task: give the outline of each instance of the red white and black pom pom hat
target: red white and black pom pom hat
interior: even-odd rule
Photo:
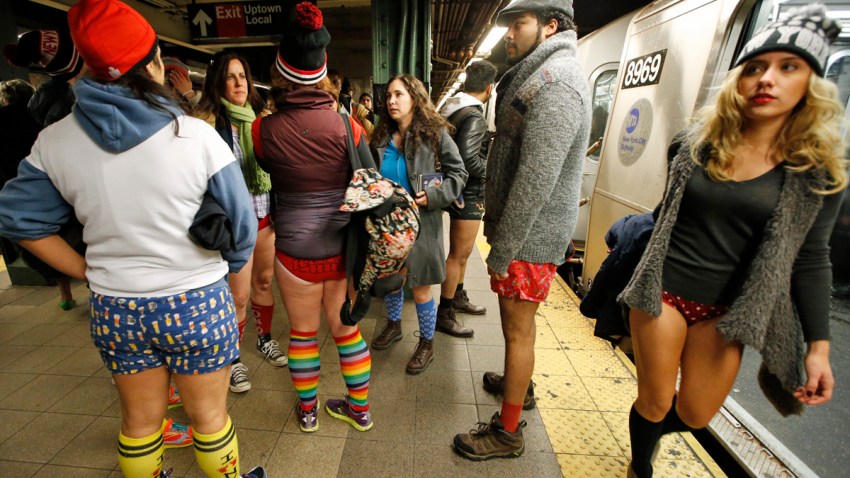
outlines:
[[[292,82],[304,85],[312,85],[317,83],[327,76],[327,59],[326,48],[332,38],[324,25],[322,13],[317,6],[307,0],[296,5],[290,16],[290,23],[287,28],[280,43],[275,64],[277,70],[283,77]]]
[[[3,49],[4,55],[11,64],[21,67],[35,67],[40,68],[51,77],[63,79],[69,79],[75,77],[82,70],[83,62],[68,33],[54,30],[33,30],[23,34],[18,40],[17,44],[6,45]]]

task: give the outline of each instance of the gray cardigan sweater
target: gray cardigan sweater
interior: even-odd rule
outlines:
[[[488,266],[496,272],[505,273],[512,260],[558,264],[562,263],[577,220],[583,158],[587,148],[591,117],[590,94],[589,87],[576,57],[576,32],[566,31],[550,37],[506,74],[504,78],[512,78],[504,93],[499,93],[495,140],[488,157],[486,175],[484,232],[491,247],[487,260]]]
[[[804,343],[803,331],[792,298],[792,275],[799,251],[824,204],[824,196],[812,192],[812,188],[824,188],[824,180],[812,173],[795,173],[785,169],[778,203],[764,230],[764,236],[751,263],[739,296],[733,302],[728,312],[717,324],[717,328],[727,340],[740,342],[759,351],[763,361],[759,371],[759,383],[766,397],[783,416],[802,413],[803,407],[793,395],[794,390],[804,383],[803,373]],[[661,314],[663,264],[686,185],[698,165],[690,156],[690,142],[683,134],[681,147],[670,165],[666,192],[662,201],[660,215],[646,250],[629,283],[617,300],[622,304],[657,317]],[[704,161],[708,149],[703,147],[700,160]],[[829,208],[831,213],[837,213],[837,209]]]
[[[407,280],[410,287],[415,287],[442,283],[445,277],[445,255],[443,241],[442,210],[458,197],[464,186],[468,176],[456,145],[446,129],[441,131],[439,158],[444,179],[439,187],[434,186],[424,189],[428,199],[427,207],[419,209],[420,219],[420,230],[406,263],[408,270]],[[404,155],[410,182],[414,189],[413,196],[418,192],[418,177],[422,174],[436,172],[435,154],[429,141],[421,140],[419,147],[412,155],[413,150],[411,133],[408,132],[405,142]],[[379,167],[383,161],[387,145],[375,146],[375,157]]]

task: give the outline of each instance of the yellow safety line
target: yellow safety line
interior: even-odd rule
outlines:
[[[726,478],[725,474],[692,434],[686,432],[680,434],[690,448],[712,476],[716,478]],[[486,257],[490,250],[490,247],[483,235],[483,223],[476,238],[476,245],[479,251],[482,261],[484,261],[486,267]],[[618,347],[614,347],[614,353],[619,359],[636,378],[637,375],[636,368],[626,354]],[[574,292],[563,279],[560,275],[556,275],[555,279],[558,285],[562,288],[577,307],[580,303],[580,300]],[[550,430],[546,430],[548,436]]]

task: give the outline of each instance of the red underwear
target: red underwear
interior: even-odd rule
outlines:
[[[308,259],[298,259],[289,256],[277,249],[275,253],[278,260],[287,270],[300,279],[310,282],[321,282],[327,280],[337,280],[346,278],[345,265],[345,255],[339,255],[323,259],[312,260]]]
[[[266,228],[271,226],[271,216],[270,214],[263,217],[265,218],[258,219],[258,231],[261,231]]]
[[[689,327],[699,322],[713,319],[725,314],[729,310],[729,306],[719,305],[704,304],[697,302],[691,301],[662,290],[662,302],[667,304],[680,312],[685,319]]]

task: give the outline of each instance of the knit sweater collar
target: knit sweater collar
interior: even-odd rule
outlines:
[[[571,57],[575,57],[577,53],[577,35],[575,31],[563,31],[552,36],[541,43],[527,56],[505,73],[497,88],[497,115],[503,104],[509,104],[526,80],[554,55],[564,53]]]

